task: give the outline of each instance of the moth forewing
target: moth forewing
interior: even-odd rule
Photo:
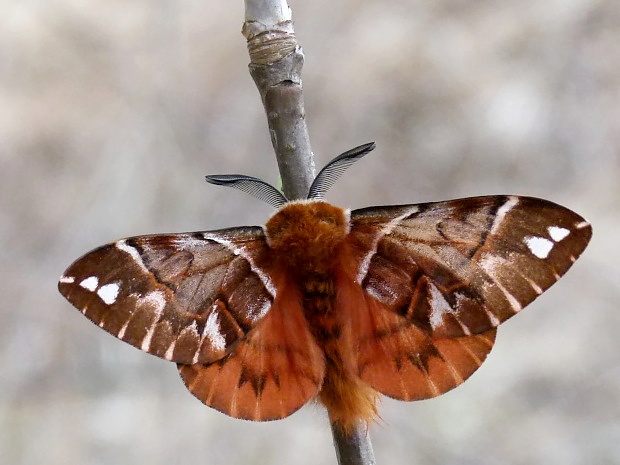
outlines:
[[[260,260],[266,248],[261,228],[239,228],[234,230],[167,235],[145,236],[125,239],[96,249],[79,259],[66,270],[59,283],[59,291],[86,316],[103,329],[122,340],[140,349],[165,359],[183,364],[206,363],[221,359],[266,314],[274,298],[261,278],[254,270],[250,260]]]

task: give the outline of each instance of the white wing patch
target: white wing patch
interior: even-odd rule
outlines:
[[[247,315],[252,323],[255,323],[261,320],[267,313],[270,309],[273,304],[269,301],[265,301],[262,306],[258,309],[258,305],[260,302],[255,306],[248,310]]]
[[[568,229],[556,226],[550,226],[548,229],[549,234],[553,241],[558,242],[562,240],[567,237],[570,233]]]
[[[374,280],[366,287],[366,291],[375,298],[381,302],[387,305],[391,305],[397,300],[398,296],[392,287],[390,287],[389,283],[383,280],[378,281]]]
[[[176,343],[176,339],[172,341],[172,342],[165,352],[164,357],[167,360],[172,360]]]
[[[97,295],[105,304],[110,305],[116,302],[119,293],[120,287],[119,283],[109,283],[99,287],[99,279],[95,276],[91,276],[86,278],[79,283],[79,286],[91,292],[95,292]],[[63,281],[61,278],[61,282],[73,282],[75,278],[69,278],[73,281],[67,279]],[[101,323],[102,325],[104,320],[103,319]]]
[[[155,323],[153,323],[149,329],[143,340],[140,349],[146,352],[150,351],[150,347],[152,339],[155,329]]]
[[[199,247],[204,244],[203,240],[194,237],[190,235],[184,234],[179,234],[171,236],[171,242],[177,247],[181,249],[190,249]]]
[[[80,287],[81,287],[90,291],[93,292],[97,289],[98,285],[98,279],[96,276],[92,276],[85,279],[79,283]]]
[[[103,301],[105,303],[109,305],[115,303],[119,293],[120,287],[118,283],[111,283],[105,285],[101,287],[97,290],[97,294]]]
[[[117,335],[118,338],[122,340],[124,338],[125,334],[126,331],[129,325],[131,319],[129,318],[128,318],[123,325],[119,331]]]
[[[213,348],[218,351],[222,351],[225,349],[226,343],[224,336],[222,335],[217,312],[214,311],[209,314],[203,332],[203,337],[206,337],[210,342]]]
[[[528,236],[524,238],[524,242],[532,253],[537,257],[541,259],[547,258],[550,252],[554,245],[553,242],[545,238],[533,236]]]

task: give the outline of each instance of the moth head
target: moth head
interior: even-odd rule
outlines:
[[[322,169],[314,180],[308,192],[307,199],[322,199],[327,191],[346,170],[351,165],[375,148],[375,143],[371,142],[357,147],[342,154],[335,158]],[[244,175],[233,174],[229,175],[210,175],[206,176],[207,182],[217,185],[222,185],[235,188],[243,191],[259,199],[264,201],[277,208],[281,207],[290,201],[279,190],[262,180]]]
[[[264,228],[268,243],[273,250],[278,252],[295,266],[302,268],[310,267],[317,268],[313,262],[322,263],[332,255],[336,247],[342,242],[349,231],[349,211],[320,200],[291,201],[285,205],[268,220]]]

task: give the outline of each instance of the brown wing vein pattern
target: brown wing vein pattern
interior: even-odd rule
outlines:
[[[357,358],[359,375],[362,380],[381,393],[400,400],[410,401],[424,399],[437,396],[454,388],[462,383],[477,370],[493,347],[496,329],[492,329],[477,335],[452,338],[433,337],[421,328],[389,309],[376,299],[368,296],[367,303],[368,312],[358,317],[355,322],[355,331],[362,336],[358,342]]]
[[[233,417],[259,421],[279,419],[291,414],[317,395],[322,384],[325,372],[325,365],[322,351],[311,334],[300,303],[300,296],[295,294],[295,288],[283,288],[283,295],[279,295],[268,314],[237,347],[234,351],[219,361],[208,365],[178,365],[179,371],[188,389],[204,403]],[[292,296],[285,293],[292,292]]]
[[[418,205],[416,212],[399,220],[377,244],[362,282],[364,289],[389,309],[405,317],[426,332],[437,337],[463,337],[488,331],[519,311],[559,279],[582,252],[591,237],[591,228],[583,218],[568,209],[541,199],[511,196],[489,196]],[[368,231],[379,224],[387,224],[413,205],[369,208],[352,212],[352,235],[361,249],[367,240]]]
[[[184,364],[214,362],[229,353],[266,313],[273,301],[273,297],[245,257],[258,257],[267,250],[262,229],[249,227],[209,232],[210,237],[218,237],[242,250],[244,254],[236,253],[229,247],[205,237],[205,233],[141,236],[127,239],[101,247],[85,255],[69,267],[60,281],[59,288],[62,294],[96,324],[123,341],[162,358]]]

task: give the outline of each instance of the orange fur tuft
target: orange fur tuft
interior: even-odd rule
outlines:
[[[379,397],[379,393],[363,382],[356,375],[352,376],[341,369],[328,368],[322,388],[319,395],[320,402],[326,407],[331,421],[338,424],[345,433],[349,433],[362,422],[367,425],[375,420],[378,414],[376,405]]]

